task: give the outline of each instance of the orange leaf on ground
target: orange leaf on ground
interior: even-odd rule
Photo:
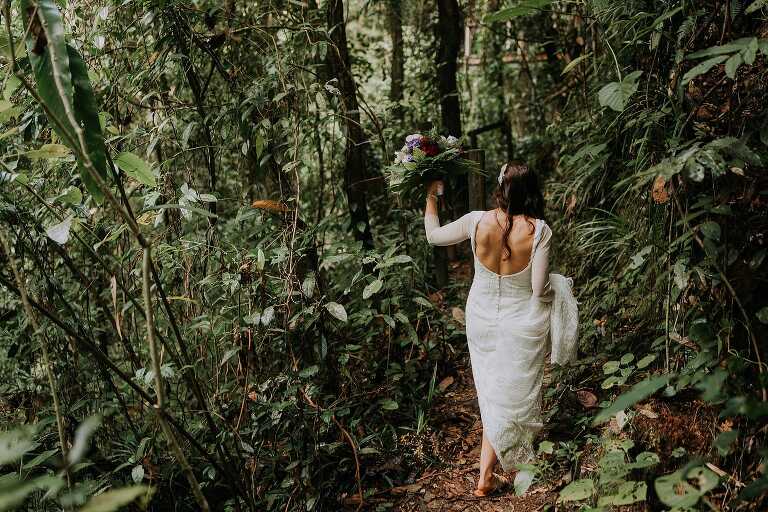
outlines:
[[[289,211],[289,208],[281,202],[272,200],[256,200],[250,205],[254,208],[266,210],[271,211],[281,212],[285,212]]]
[[[666,188],[666,181],[663,176],[659,175],[654,181],[652,190],[652,194],[654,201],[658,204],[662,204],[666,203],[669,199],[669,193]]]
[[[441,392],[445,391],[448,387],[452,385],[454,381],[454,379],[452,376],[448,376],[441,380],[439,384],[438,383],[438,388]]]

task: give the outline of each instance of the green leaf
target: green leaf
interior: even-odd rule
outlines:
[[[58,144],[45,144],[36,150],[31,150],[26,153],[27,157],[33,160],[42,159],[55,159],[68,157],[72,154],[71,150],[66,145]]]
[[[649,364],[655,360],[656,356],[655,354],[649,354],[637,362],[637,368],[640,369],[646,368]]]
[[[106,182],[107,178],[107,169],[106,148],[99,118],[99,111],[91,85],[86,65],[79,53],[72,46],[67,46],[74,89],[74,110],[76,119],[84,131],[84,138],[87,152],[98,175]],[[100,204],[103,195],[95,180],[83,166],[83,162],[79,161],[80,176],[87,189],[92,195],[96,203]]]
[[[313,365],[303,369],[299,372],[299,376],[302,378],[308,378],[317,374],[319,370],[319,366],[317,365]]]
[[[62,16],[54,0],[21,0],[20,4],[24,17],[24,26],[31,26],[35,24],[29,18],[30,14],[35,14],[44,33],[33,30],[29,30],[25,41],[30,58],[35,69],[44,60],[51,72],[49,86],[55,88],[53,77],[55,75],[62,87],[61,93],[68,104],[72,106],[74,94],[70,70],[69,55],[67,51],[65,33]],[[60,94],[53,88],[54,92],[57,98]],[[39,78],[35,72],[37,78],[39,83]]]
[[[593,480],[589,479],[582,479],[573,481],[560,491],[558,502],[579,501],[590,498],[595,493],[595,488]]]
[[[273,306],[268,306],[262,312],[260,317],[260,321],[261,325],[266,326],[270,324],[274,317],[275,313]]]
[[[387,410],[396,410],[399,408],[399,404],[395,401],[387,398],[388,399],[383,399],[380,401],[380,405],[382,409]]]
[[[96,171],[102,179],[106,179],[106,153],[97,109],[86,66],[76,49],[67,45],[61,15],[55,2],[51,0],[22,0],[21,5],[25,26],[30,26],[30,14],[35,13],[43,32],[27,31],[26,44],[40,99],[60,124],[55,124],[53,119],[48,119],[63,142],[77,152],[80,145],[74,128],[66,111],[72,112],[76,122],[82,128],[86,151]],[[100,189],[89,172],[85,170],[82,160],[78,159],[81,179],[97,204],[101,203],[103,196]]]
[[[519,496],[523,495],[530,487],[534,481],[535,475],[533,471],[527,470],[521,470],[516,473],[514,480],[514,486],[515,494]]]
[[[718,451],[721,456],[725,456],[729,454],[731,450],[731,447],[738,437],[740,431],[736,430],[730,430],[728,431],[721,432],[715,440],[714,444]]]
[[[713,57],[695,66],[691,69],[683,76],[682,83],[684,85],[700,75],[707,73],[712,68],[728,59],[728,55],[718,55],[720,56]]]
[[[694,506],[705,493],[715,488],[718,483],[718,478],[712,471],[704,467],[695,467],[689,470],[685,468],[657,478],[654,483],[654,487],[659,498],[663,503],[671,507],[677,507],[681,508]]]
[[[56,491],[64,486],[64,481],[60,478],[52,476],[42,476],[26,481],[21,481],[15,478],[9,479],[3,478],[0,482],[0,512],[13,510],[24,502],[29,494],[37,490],[43,490]]]
[[[134,466],[131,472],[131,476],[134,483],[139,483],[143,481],[145,473],[144,467],[141,464]]]
[[[750,14],[768,5],[768,0],[756,0],[750,4],[745,10],[745,14]]]
[[[768,324],[768,306],[764,307],[757,312],[756,316],[760,322],[764,324]]]
[[[156,178],[149,165],[142,159],[133,153],[129,152],[122,152],[114,159],[114,163],[124,172],[141,183],[150,187],[156,187]]]
[[[383,282],[381,280],[377,279],[366,286],[363,291],[363,299],[367,299],[381,290],[383,286]]]
[[[604,507],[628,505],[634,503],[646,500],[647,494],[647,486],[645,482],[628,481],[620,484],[614,494],[606,496],[601,496],[598,500],[598,507]]]
[[[434,308],[434,306],[430,301],[423,297],[417,296],[412,298],[412,301],[420,305],[424,306],[428,308]]]
[[[628,354],[625,354],[621,357],[620,362],[622,365],[626,365],[630,363],[630,362],[634,360],[634,354],[630,353],[626,353]]]
[[[82,192],[76,187],[70,186],[61,194],[56,198],[59,202],[67,204],[78,205],[83,201]]]
[[[33,449],[35,445],[31,436],[31,430],[28,428],[19,428],[21,429],[12,430],[0,433],[0,466],[11,463],[21,458],[24,454]]]
[[[95,415],[88,418],[81,423],[76,430],[74,443],[67,455],[67,461],[70,466],[79,462],[81,458],[85,455],[91,437],[101,425],[101,418],[99,415]]]
[[[554,449],[554,444],[550,441],[545,441],[547,440],[543,441],[539,444],[538,452],[541,453],[552,454]]]
[[[608,407],[600,411],[595,417],[592,424],[597,425],[607,420],[617,413],[624,410],[651,395],[666,385],[669,380],[669,375],[663,375],[647,379],[636,384],[628,391],[620,396]]]
[[[303,294],[308,298],[312,297],[314,293],[316,282],[314,276],[310,275],[304,279],[301,286]]]
[[[614,373],[619,370],[620,366],[620,362],[615,360],[611,360],[604,363],[602,367],[604,374],[608,375]]]
[[[656,453],[652,452],[641,452],[636,458],[636,462],[629,464],[630,467],[634,469],[641,469],[645,468],[650,467],[659,463],[660,459]]]
[[[745,49],[753,38],[741,38],[730,43],[723,45],[715,46],[700,50],[689,55],[686,58],[690,60],[713,56],[717,56],[727,54],[731,54]]]
[[[47,461],[55,454],[59,452],[59,449],[51,449],[43,452],[39,454],[32,459],[23,463],[22,467],[26,470],[37,467]]]
[[[581,55],[567,64],[562,71],[560,75],[565,75],[577,67],[580,63],[592,56],[592,52],[588,52],[582,55]]]
[[[341,305],[335,302],[328,302],[325,306],[329,313],[334,317],[339,320],[343,322],[347,322],[348,318],[345,308]]]
[[[492,14],[487,15],[484,20],[486,23],[501,22],[510,20],[517,17],[529,15],[534,13],[551,4],[554,0],[523,0],[518,5],[500,10]]]
[[[611,82],[604,86],[598,93],[598,99],[601,106],[608,107],[617,112],[623,112],[627,105],[632,95],[637,91],[638,87],[637,81],[641,75],[643,71],[636,71],[627,75],[619,82]]]
[[[71,226],[74,218],[71,215],[61,222],[46,228],[46,235],[52,240],[62,245],[66,243],[69,239]]]
[[[737,53],[733,55],[726,61],[725,68],[726,75],[731,79],[735,79],[737,69],[743,62],[741,53]]]
[[[131,503],[142,496],[150,497],[153,491],[147,486],[143,485],[138,485],[116,489],[112,489],[90,499],[79,512],[113,512]]]
[[[743,51],[743,58],[744,62],[748,65],[753,65],[757,54],[758,48],[758,41],[756,37],[752,37],[747,46]]]
[[[713,221],[709,221],[700,225],[700,229],[703,235],[707,238],[714,241],[719,241],[721,237],[721,228],[719,224]]]

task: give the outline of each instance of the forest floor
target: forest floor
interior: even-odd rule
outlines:
[[[413,484],[392,488],[390,493],[399,496],[393,509],[401,512],[432,511],[479,511],[534,512],[542,510],[556,499],[557,493],[551,484],[536,483],[522,496],[516,496],[510,483],[509,488],[489,497],[480,498],[473,496],[472,492],[475,488],[479,469],[479,457],[482,428],[475,389],[470,367],[458,368],[456,377],[449,377],[441,382],[445,390],[437,400],[432,412],[432,425],[435,429],[435,444],[432,449],[444,463],[437,467],[427,467]],[[505,474],[512,482],[514,474]]]

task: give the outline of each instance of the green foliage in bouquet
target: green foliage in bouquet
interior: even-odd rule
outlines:
[[[446,180],[451,177],[468,174],[483,174],[483,170],[477,163],[466,158],[460,139],[452,136],[447,137],[431,135],[412,134],[406,137],[406,143],[395,155],[395,162],[385,169],[391,190],[406,202],[412,202],[424,199],[425,191],[425,184],[437,180]]]

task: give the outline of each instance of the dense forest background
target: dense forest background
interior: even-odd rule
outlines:
[[[768,3],[764,0],[473,1],[379,0],[359,1],[4,0],[2,4],[0,108],[0,460],[0,509],[113,511],[125,505],[153,510],[437,510],[419,488],[419,475],[460,463],[445,452],[447,428],[435,413],[467,371],[462,309],[469,282],[467,250],[432,250],[424,239],[420,208],[389,195],[383,171],[408,133],[433,131],[460,136],[484,153],[490,193],[498,167],[508,158],[524,160],[544,177],[558,270],[574,277],[580,305],[580,361],[566,368],[552,368],[545,398],[549,423],[540,440],[540,457],[517,474],[516,493],[541,493],[549,510],[764,510],[768,506],[766,373],[768,174]],[[459,179],[450,182],[443,210],[446,222],[472,207],[470,185]]]

